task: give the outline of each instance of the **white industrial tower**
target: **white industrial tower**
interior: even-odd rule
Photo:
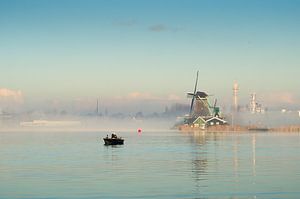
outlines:
[[[238,100],[237,97],[239,96],[237,96],[239,88],[237,82],[234,82],[233,89],[233,107],[234,111],[237,111],[238,109]]]
[[[251,96],[250,105],[250,109],[251,113],[256,113],[257,104],[256,101],[256,93],[252,93]]]

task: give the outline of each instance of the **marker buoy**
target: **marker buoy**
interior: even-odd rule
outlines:
[[[142,131],[141,127],[140,129],[139,127],[137,130],[138,133],[141,133]]]

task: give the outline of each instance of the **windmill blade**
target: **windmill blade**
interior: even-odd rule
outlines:
[[[194,96],[196,93],[198,80],[198,77],[199,71],[197,71],[197,75],[194,89]]]
[[[187,97],[190,98],[194,97],[195,96],[194,93],[187,93]]]
[[[195,94],[190,92],[188,93],[187,94],[187,95],[192,96],[196,95]]]
[[[191,116],[193,108],[194,101],[195,97],[193,97],[191,102],[190,111],[189,115]]]
[[[217,103],[217,99],[215,99],[213,108],[215,108]]]
[[[191,116],[193,108],[193,106],[195,98],[197,87],[198,77],[199,71],[197,71],[197,75],[194,89],[193,97],[191,103],[190,110],[190,114],[189,115]]]

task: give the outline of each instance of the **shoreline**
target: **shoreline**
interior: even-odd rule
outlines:
[[[272,128],[263,127],[253,126],[244,126],[234,125],[236,126],[226,125],[210,126],[205,128],[197,127],[183,125],[176,128],[180,131],[189,132],[195,131],[210,132],[235,132],[239,133],[248,132],[285,132],[300,133],[300,125],[294,125],[284,126]]]

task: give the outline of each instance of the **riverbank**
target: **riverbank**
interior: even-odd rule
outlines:
[[[190,126],[186,125],[182,125],[178,127],[178,130],[183,131],[196,131],[215,132],[247,132],[251,131],[270,132],[300,132],[300,125],[292,125],[277,127],[272,128],[256,126],[250,126],[230,125],[220,125],[210,126],[205,128]]]

